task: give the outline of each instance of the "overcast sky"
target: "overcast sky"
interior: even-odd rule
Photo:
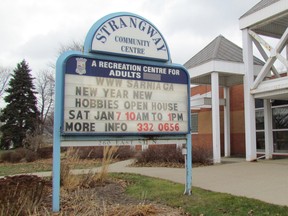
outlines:
[[[242,36],[239,27],[239,17],[261,0],[104,0],[84,0],[80,1],[76,0],[0,0],[0,37],[1,41],[0,56],[0,66],[15,68],[16,64],[25,59],[34,73],[49,68],[48,63],[56,61],[60,46],[70,44],[74,41],[83,42],[91,26],[99,19],[108,14],[116,12],[131,12],[139,15],[145,18],[155,25],[162,34],[168,44],[173,62],[183,64],[203,48],[215,38],[221,34],[229,40],[242,47]]]

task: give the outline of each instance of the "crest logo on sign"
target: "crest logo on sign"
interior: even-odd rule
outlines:
[[[87,59],[83,58],[76,58],[77,65],[76,67],[76,71],[75,71],[76,73],[81,75],[86,74],[86,63]]]

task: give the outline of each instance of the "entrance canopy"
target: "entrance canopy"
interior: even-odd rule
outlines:
[[[213,159],[214,163],[221,163],[220,136],[220,113],[219,106],[224,104],[224,140],[225,156],[230,156],[230,104],[229,87],[243,83],[243,78],[245,73],[243,60],[242,49],[221,35],[216,38],[197,54],[183,65],[188,69],[191,84],[200,85],[211,85],[211,95],[210,97],[206,94],[202,96],[197,95],[191,98],[191,107],[203,107],[212,106],[212,119],[213,153]],[[254,57],[254,71],[259,72],[264,63],[260,60]],[[219,99],[219,86],[224,87],[224,99]]]
[[[240,29],[245,30],[246,29],[248,33],[252,38],[252,40],[266,62],[265,64],[251,86],[251,94],[256,98],[269,99],[288,100],[288,79],[287,75],[288,61],[287,62],[288,51],[286,47],[286,58],[283,51],[288,42],[288,0],[262,0],[242,16],[240,18]],[[262,37],[263,36],[278,40],[277,44],[273,46],[267,42],[267,39]],[[275,65],[276,59],[280,64],[280,71]]]
[[[221,35],[219,35],[202,50],[185,63],[184,65],[188,70],[190,76],[191,84],[202,85],[211,85],[211,73],[216,72],[219,74],[219,86],[229,87],[235,85],[243,83],[243,77],[245,73],[243,60],[242,49],[238,46],[225,38]],[[264,64],[259,58],[254,57],[254,67],[255,75],[259,72],[261,68]]]

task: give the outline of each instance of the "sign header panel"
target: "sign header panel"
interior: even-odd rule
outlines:
[[[187,100],[189,92],[189,78],[187,73],[183,67],[178,66],[174,66],[131,63],[79,56],[72,56],[66,62],[64,83],[64,111],[62,127],[62,133],[67,135],[124,134],[144,135],[159,134],[187,134],[189,130],[188,102]]]
[[[168,47],[162,35],[154,25],[147,20],[135,14],[127,13],[117,13],[105,17],[100,20],[90,29],[85,42],[85,49],[89,52],[103,52],[111,54],[140,58],[154,59],[160,61],[170,61],[170,56]]]

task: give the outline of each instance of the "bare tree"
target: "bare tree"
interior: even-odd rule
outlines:
[[[38,109],[40,113],[40,119],[39,134],[43,134],[46,123],[47,118],[52,111],[53,113],[53,106],[55,83],[54,72],[51,70],[42,70],[44,71],[40,71],[37,75],[36,84],[36,89],[38,93]]]
[[[71,43],[63,45],[64,44],[61,44],[59,49],[58,50],[58,54],[57,58],[63,53],[67,51],[79,51],[83,52],[84,46],[83,47],[83,42],[77,41],[72,41]],[[56,68],[56,64],[54,62],[50,62],[49,64],[48,62],[49,67],[51,67],[54,71]]]
[[[53,101],[54,97],[55,81],[55,63],[50,63],[49,65],[51,69],[52,70],[44,70],[40,71],[37,75],[36,84],[36,88],[38,92],[38,108],[40,112],[40,119],[39,134],[43,134],[44,130],[45,129],[47,133],[52,133],[53,131],[53,117],[54,111],[53,109],[54,105]],[[65,52],[71,50],[81,51],[83,50],[83,46],[81,42],[72,41],[72,43],[65,45],[61,45],[59,49],[58,54],[60,55]]]
[[[10,77],[11,77],[12,69],[8,68],[5,68],[0,66],[0,98],[2,97],[5,90],[8,84]]]
[[[72,50],[77,51],[81,51],[82,53],[83,49],[83,45],[82,45],[83,43],[82,42],[72,41],[72,43],[71,44],[61,45],[59,49],[59,52],[57,53],[61,54],[65,52],[66,51]]]

